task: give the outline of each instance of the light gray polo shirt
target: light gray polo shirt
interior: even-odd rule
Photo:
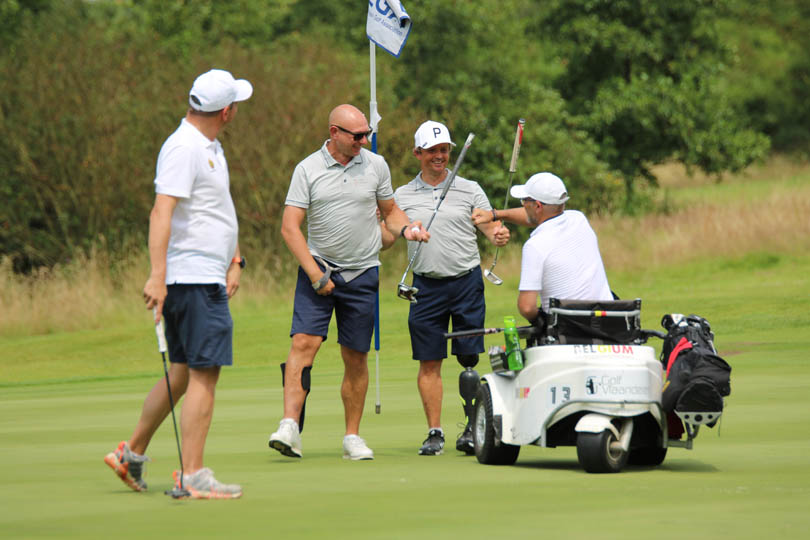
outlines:
[[[413,267],[414,273],[433,278],[443,278],[455,276],[480,265],[480,258],[476,237],[476,228],[471,219],[473,208],[482,208],[491,211],[491,206],[484,192],[477,182],[456,176],[430,228],[431,237],[428,243],[423,245]],[[412,181],[396,190],[395,199],[397,204],[407,215],[411,221],[421,220],[423,226],[427,226],[447,180],[434,187],[424,182],[420,173]],[[417,247],[417,242],[408,242],[409,259]]]
[[[299,163],[293,173],[285,204],[307,210],[307,234],[309,252],[345,269],[365,269],[380,265],[378,255],[382,245],[379,224],[376,216],[377,200],[387,200],[393,197],[390,170],[383,157],[364,149],[345,166],[336,161],[326,148],[327,140],[322,147]]]

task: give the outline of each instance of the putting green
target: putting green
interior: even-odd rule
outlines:
[[[269,307],[243,302],[236,311],[236,366],[223,371],[205,460],[222,481],[242,483],[245,497],[237,501],[174,501],[163,495],[177,460],[171,423],[164,423],[149,448],[148,493],[131,493],[102,462],[103,456],[131,432],[146,392],[163,373],[148,325],[0,341],[0,477],[3,481],[0,518],[4,538],[264,537],[289,538],[482,538],[525,536],[551,538],[805,538],[810,522],[810,408],[806,405],[810,376],[806,360],[810,334],[810,257],[777,256],[701,263],[639,275],[610,275],[612,286],[625,297],[642,296],[645,327],[656,328],[663,312],[674,311],[703,315],[713,323],[719,351],[732,365],[732,392],[720,426],[700,432],[693,451],[673,448],[660,468],[629,468],[617,475],[590,475],[580,470],[574,448],[524,448],[515,467],[486,467],[452,449],[462,412],[457,395],[457,364],[446,362],[443,421],[448,437],[448,452],[435,458],[415,455],[427,431],[415,384],[416,365],[409,359],[405,302],[394,298],[395,282],[383,284],[382,415],[374,415],[373,352],[370,356],[371,381],[361,433],[377,454],[373,462],[349,462],[341,459],[343,413],[339,395],[340,362],[333,336],[324,344],[313,371],[313,391],[308,401],[303,460],[291,460],[266,447],[282,411],[278,364],[286,356],[289,306],[286,298]],[[489,326],[514,312],[514,278],[497,288],[487,284]],[[485,338],[488,345],[501,342],[499,335]]]

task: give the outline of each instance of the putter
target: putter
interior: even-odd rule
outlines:
[[[460,166],[463,161],[467,151],[470,146],[475,135],[471,132],[468,136],[452,170],[445,182],[446,182],[432,215],[424,230],[428,231],[437,214],[438,210],[446,196]],[[422,242],[419,242],[416,249],[410,259],[407,267],[397,287],[397,296],[413,303],[417,303],[415,296],[419,289],[406,284],[405,280],[422,246]]]
[[[525,119],[519,119],[510,163],[508,180],[509,184],[506,193],[503,208],[506,209],[507,207],[509,192],[511,188],[513,175],[516,170],[516,166],[519,153],[522,142]],[[485,269],[483,273],[486,279],[495,285],[501,285],[504,281],[493,272],[498,260],[499,247],[496,247],[493,262],[489,269]]]
[[[177,499],[190,497],[190,492],[183,487],[183,477],[184,471],[181,448],[174,409],[174,404],[170,384],[166,360],[167,345],[165,335],[163,317],[156,325],[155,329],[157,337],[159,352],[161,353],[164,371],[171,411],[180,465],[180,485],[164,492],[165,494],[170,496],[174,499]],[[156,306],[152,312],[157,316]]]

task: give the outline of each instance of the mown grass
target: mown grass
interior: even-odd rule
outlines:
[[[810,501],[810,413],[805,403],[810,376],[805,358],[810,339],[810,253],[774,242],[741,246],[741,256],[727,244],[743,237],[730,235],[713,238],[714,251],[704,251],[705,235],[700,228],[691,231],[695,253],[668,252],[652,262],[633,249],[607,266],[611,285],[624,298],[643,298],[643,326],[656,329],[664,312],[698,313],[712,321],[719,352],[732,364],[732,390],[721,425],[701,433],[693,450],[673,449],[659,468],[630,468],[618,475],[588,475],[579,468],[573,448],[524,448],[515,467],[485,467],[451,449],[444,455],[431,459],[415,455],[426,429],[415,384],[416,365],[410,359],[406,317],[408,305],[393,294],[404,262],[396,252],[387,255],[381,293],[382,415],[374,414],[374,353],[370,354],[372,381],[361,431],[378,456],[372,463],[348,463],[340,458],[343,415],[338,389],[342,370],[333,332],[316,359],[304,438],[304,460],[290,461],[267,449],[266,440],[281,415],[279,364],[288,353],[291,292],[270,292],[264,279],[284,283],[284,277],[251,268],[232,307],[235,324],[235,366],[224,371],[205,459],[223,481],[242,483],[246,493],[241,501],[172,501],[163,495],[177,461],[171,424],[163,425],[150,445],[149,493],[133,494],[102,464],[101,457],[132,430],[146,391],[163,375],[149,318],[139,299],[146,266],[139,262],[105,282],[104,266],[86,260],[84,280],[50,275],[51,283],[8,282],[16,318],[6,315],[0,339],[0,474],[5,486],[0,495],[0,526],[8,538],[204,537],[397,538],[487,538],[517,535],[556,538],[727,538],[805,538],[810,521],[806,508]],[[771,181],[742,178],[684,186],[673,199],[672,223],[682,221],[681,209],[708,206],[726,190],[749,194],[757,181],[771,184],[767,192],[807,189],[776,177]],[[488,325],[498,325],[505,315],[514,315],[519,253],[515,248],[505,251],[497,272],[507,279],[500,288],[487,284]],[[457,365],[445,365],[443,423],[451,442],[462,415],[457,397]],[[644,243],[666,238],[668,227],[656,228],[654,216],[634,221]],[[608,261],[616,238],[606,223],[599,236]],[[751,227],[768,227],[767,219],[751,219]],[[24,312],[24,304],[33,303],[36,316]],[[501,336],[488,336],[487,344],[500,343]],[[21,320],[32,327],[12,331]],[[729,196],[729,207],[742,198]],[[489,372],[485,359],[478,371]]]
[[[170,424],[163,425],[150,446],[149,493],[132,494],[100,460],[134,426],[145,391],[163,374],[148,323],[26,338],[13,384],[5,384],[0,399],[0,473],[4,480],[0,524],[8,538],[73,537],[171,537],[430,538],[487,538],[508,535],[542,535],[553,538],[623,538],[763,538],[803,538],[810,521],[805,509],[810,499],[810,418],[805,397],[810,378],[805,359],[810,321],[810,302],[799,294],[810,286],[810,256],[769,255],[738,259],[718,259],[652,270],[639,279],[635,272],[612,273],[613,286],[644,299],[645,326],[655,327],[663,311],[697,312],[712,321],[720,351],[732,365],[732,390],[721,425],[698,436],[694,450],[672,449],[660,468],[629,468],[619,475],[588,475],[579,468],[573,448],[544,449],[525,447],[515,467],[486,467],[451,450],[435,459],[415,455],[426,428],[414,382],[416,367],[409,358],[404,314],[408,306],[392,294],[383,294],[382,415],[373,414],[374,386],[368,395],[362,433],[377,453],[374,462],[352,463],[341,460],[342,410],[339,396],[340,362],[334,340],[326,343],[316,362],[304,436],[304,460],[292,461],[266,449],[266,439],[282,412],[278,367],[288,347],[286,306],[244,302],[236,307],[236,365],[223,373],[205,459],[223,480],[242,483],[246,493],[242,501],[174,502],[164,496],[177,458]],[[457,365],[445,366],[444,425],[452,440],[462,412],[455,396]],[[514,277],[500,288],[488,286],[490,322],[513,312]],[[394,280],[382,287],[393,294]],[[500,336],[490,336],[488,343],[500,343]],[[4,343],[3,359],[12,351]]]

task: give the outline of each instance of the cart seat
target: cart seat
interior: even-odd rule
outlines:
[[[589,300],[573,300],[549,298],[549,312],[545,315],[546,320],[545,343],[550,344],[636,344],[641,343],[640,328],[641,299],[601,301]]]

